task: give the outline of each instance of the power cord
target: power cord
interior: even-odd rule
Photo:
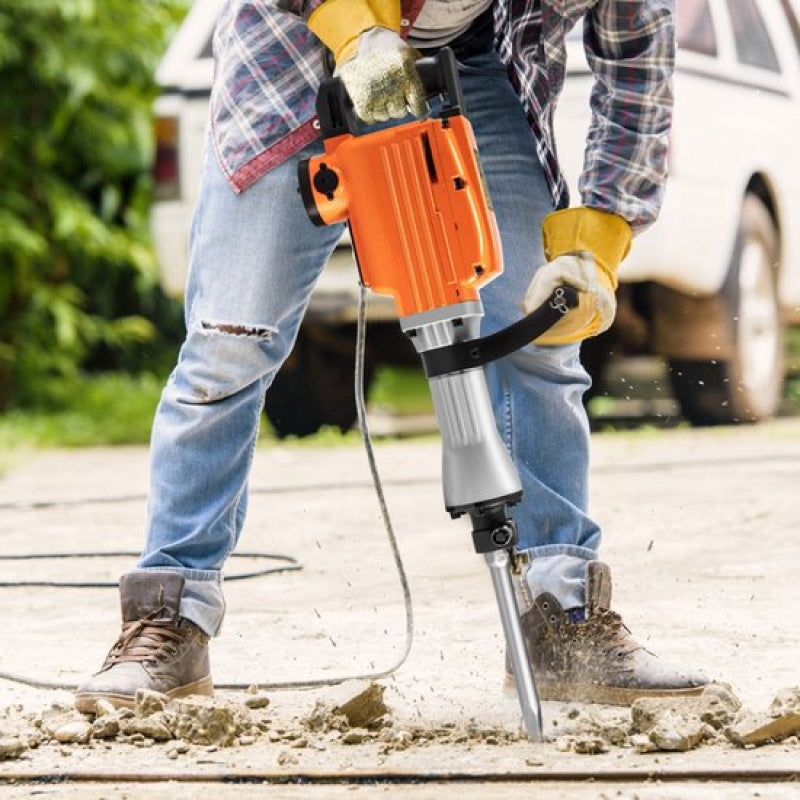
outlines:
[[[216,688],[222,690],[245,690],[253,684],[269,690],[306,689],[337,685],[350,680],[376,680],[390,676],[404,664],[410,653],[414,633],[413,606],[407,577],[386,501],[368,426],[364,393],[364,364],[365,358],[367,297],[365,288],[360,286],[358,301],[354,386],[357,416],[367,457],[373,484],[403,595],[406,625],[403,649],[397,660],[385,669],[359,674],[323,679],[293,681],[214,684]],[[291,556],[261,553],[234,553],[233,557],[283,561],[285,565],[244,573],[239,573],[226,577],[226,581],[248,579],[281,572],[302,570],[302,565]],[[0,560],[65,559],[95,557],[99,558],[138,556],[136,552],[108,552],[104,553],[77,553],[31,554],[0,556]],[[85,582],[22,581],[18,582],[0,582],[0,587],[116,588],[116,582]],[[74,691],[78,684],[36,680],[24,675],[0,671],[0,679],[40,689],[56,689]],[[45,501],[40,507],[49,507]],[[122,496],[118,501],[130,499]],[[25,507],[39,507],[39,505],[29,505]]]
[[[271,567],[247,572],[236,573],[224,576],[226,582],[249,579],[290,571],[300,571],[303,567],[296,559],[289,555],[250,552],[252,553],[232,553],[231,558],[262,559],[285,562],[284,566]],[[137,551],[111,551],[105,552],[21,554],[17,555],[0,555],[0,562],[73,559],[136,558],[141,554]],[[118,588],[117,581],[77,581],[25,580],[23,581],[0,581],[0,588],[19,588],[23,587],[50,588]]]

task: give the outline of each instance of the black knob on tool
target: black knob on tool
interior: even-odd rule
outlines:
[[[498,548],[504,548],[509,546],[514,538],[514,530],[510,526],[506,525],[494,530],[491,535],[492,543]]]
[[[321,163],[319,170],[315,175],[313,179],[313,185],[318,192],[325,195],[329,200],[333,200],[333,193],[339,185],[339,180],[338,176],[334,170],[329,169],[325,163]]]

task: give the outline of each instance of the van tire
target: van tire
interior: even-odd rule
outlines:
[[[783,329],[777,291],[779,248],[779,235],[771,215],[761,200],[753,194],[747,194],[744,199],[728,275],[719,295],[725,318],[720,320],[733,344],[729,358],[710,361],[670,359],[669,364],[673,392],[687,421],[698,427],[759,421],[774,416],[780,408],[784,376]]]

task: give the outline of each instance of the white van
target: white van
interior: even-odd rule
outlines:
[[[773,415],[779,407],[783,381],[783,329],[800,322],[800,0],[677,0],[678,48],[675,81],[676,103],[669,158],[670,178],[660,221],[637,239],[620,273],[619,312],[611,331],[584,344],[584,358],[591,373],[599,376],[610,354],[653,354],[667,360],[674,391],[685,417],[697,425],[759,420]],[[213,66],[210,43],[215,20],[224,0],[196,0],[156,73],[163,93],[157,102],[158,155],[155,170],[158,189],[152,224],[166,291],[177,295],[183,291],[187,257],[187,230],[197,190]],[[268,394],[266,410],[279,434],[308,434],[326,423],[348,428],[355,418],[351,383],[357,286],[349,245],[343,240],[317,286],[293,353]],[[556,118],[557,143],[564,170],[573,184],[579,176],[589,115],[588,98],[592,78],[583,53],[580,28],[570,34],[567,80]],[[400,334],[390,299],[372,298],[366,379],[380,362],[416,363],[416,356]]]

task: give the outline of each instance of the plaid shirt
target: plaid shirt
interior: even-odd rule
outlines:
[[[652,222],[659,212],[665,183],[667,142],[672,106],[671,78],[674,61],[674,0],[495,0],[495,45],[526,112],[556,207],[568,205],[567,187],[558,165],[553,132],[553,114],[564,80],[566,60],[565,35],[584,16],[584,46],[595,80],[591,98],[592,120],[579,187],[583,204],[619,214],[639,230]],[[322,46],[304,22],[322,0],[228,0],[219,20],[215,35],[216,74],[211,99],[211,122],[217,156],[235,191],[241,191],[318,136],[314,100],[323,73]],[[410,30],[425,0],[402,0],[403,33]]]

